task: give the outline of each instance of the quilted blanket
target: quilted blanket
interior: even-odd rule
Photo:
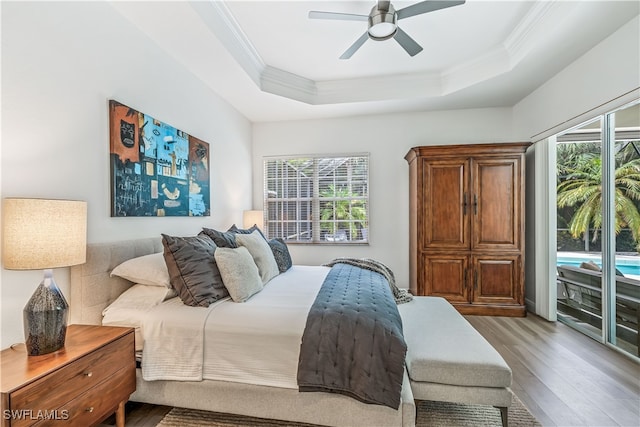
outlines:
[[[407,347],[402,332],[402,323],[393,294],[385,277],[381,274],[371,270],[339,262],[329,272],[309,312],[301,343],[297,379],[300,391],[319,391],[345,394],[366,403],[384,405],[395,409],[399,408]]]
[[[342,257],[340,258],[336,258],[330,262],[322,265],[331,267],[339,263],[343,263],[363,268],[382,274],[388,282],[390,288],[397,304],[409,302],[413,299],[413,295],[405,289],[400,289],[396,284],[395,277],[393,271],[383,263],[379,261],[367,258],[352,258]]]

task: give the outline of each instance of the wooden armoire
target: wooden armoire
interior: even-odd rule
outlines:
[[[439,296],[448,299],[462,314],[511,316],[525,316],[524,293],[524,203],[525,163],[524,154],[530,143],[513,143],[433,146],[414,147],[406,155],[410,173],[410,290],[415,295]]]

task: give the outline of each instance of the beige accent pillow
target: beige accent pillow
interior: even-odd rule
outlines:
[[[244,302],[252,296],[262,290],[263,284],[256,265],[249,251],[244,247],[236,248],[217,248],[214,253],[214,256],[224,284],[234,302]]]
[[[130,259],[115,267],[110,274],[112,276],[118,276],[135,283],[152,286],[163,286],[167,288],[172,288],[168,270],[163,254],[161,252]]]
[[[259,231],[257,230],[249,234],[236,234],[235,238],[238,245],[247,249],[251,255],[257,267],[263,284],[265,284],[280,273],[278,266],[272,251],[268,243]]]

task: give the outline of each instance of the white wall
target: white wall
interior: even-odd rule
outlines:
[[[107,2],[2,2],[2,106],[1,197],[69,198],[88,201],[88,242],[96,242],[157,236],[162,232],[179,235],[197,234],[203,225],[222,228],[241,221],[243,209],[251,209],[251,123],[160,49],[114,10]],[[110,218],[108,99],[114,99],[166,122],[209,143],[211,152],[211,216],[203,218]],[[23,341],[22,309],[42,278],[41,271],[3,271],[1,275],[1,348]],[[55,274],[62,291],[68,296],[68,269],[57,269]]]
[[[514,127],[519,133],[535,141],[569,128],[612,108],[604,105],[640,87],[640,15],[636,17],[564,69],[513,107]]]
[[[511,108],[429,112],[303,121],[254,124],[253,140],[254,194],[254,207],[263,207],[262,191],[263,185],[262,161],[264,156],[327,153],[370,152],[370,246],[339,246],[289,245],[294,263],[316,265],[340,256],[367,257],[382,261],[394,271],[399,287],[408,287],[409,256],[408,170],[408,166],[404,158],[410,148],[419,145],[503,142],[514,141],[511,129]]]

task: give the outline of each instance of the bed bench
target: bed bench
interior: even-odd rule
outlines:
[[[414,400],[427,400],[471,404],[491,405],[500,408],[503,427],[508,425],[507,412],[512,400],[511,385],[513,373],[502,357],[488,341],[445,299],[437,297],[415,297],[411,302],[397,305],[403,321],[403,331],[407,347],[406,365]]]

